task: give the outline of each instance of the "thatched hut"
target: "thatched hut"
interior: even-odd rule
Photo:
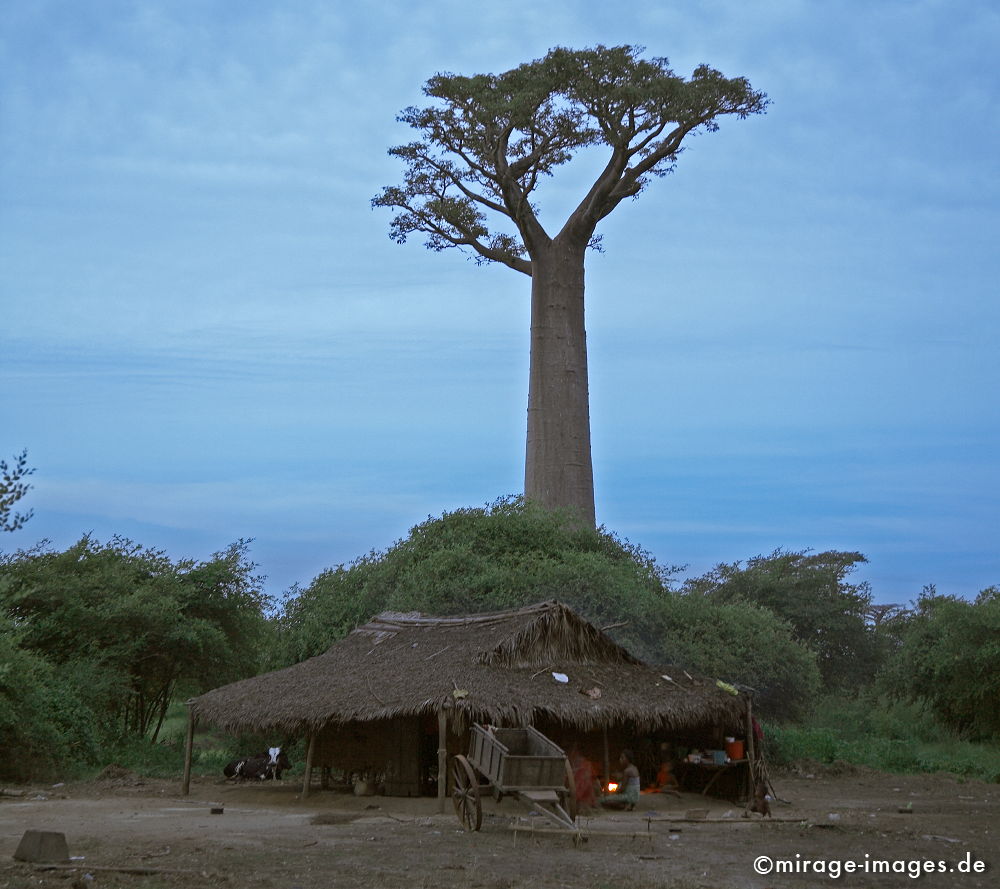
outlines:
[[[446,755],[464,751],[465,735],[473,721],[501,725],[534,725],[564,747],[581,746],[595,761],[607,760],[608,735],[632,744],[637,736],[660,737],[691,744],[721,741],[722,735],[745,735],[747,701],[707,680],[649,667],[562,603],[551,601],[513,610],[464,616],[437,617],[414,613],[382,613],[330,647],[327,652],[290,667],[220,687],[189,702],[191,722],[204,721],[233,732],[259,732],[308,737],[306,792],[313,766],[380,772],[388,794],[416,795],[424,791],[436,765],[438,792],[443,797]]]

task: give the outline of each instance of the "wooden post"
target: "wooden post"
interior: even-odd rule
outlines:
[[[447,782],[447,714],[443,706],[438,712],[438,733],[439,737],[438,756],[438,776],[437,783],[438,805],[438,813],[443,814],[446,808]]]
[[[188,709],[188,719],[186,737],[184,768],[182,786],[182,795],[189,795],[193,750],[193,740],[196,720],[193,714],[192,706],[192,701],[185,702]]]
[[[746,701],[746,722],[747,744],[747,757],[752,765],[756,758],[755,749],[755,739],[754,735],[751,698],[748,694]]]
[[[313,729],[309,732],[306,758],[303,781],[303,786],[302,795],[303,799],[309,796],[312,774],[313,761],[317,731]]]
[[[757,779],[756,770],[756,754],[752,710],[752,699],[748,693],[746,701],[746,725],[747,741],[746,754],[748,761],[747,796],[747,807],[755,795]]]
[[[608,782],[610,781],[610,765],[609,746],[607,728],[606,724],[602,726],[603,736],[603,754],[604,762],[603,766],[604,770],[604,785],[603,789],[606,791]]]

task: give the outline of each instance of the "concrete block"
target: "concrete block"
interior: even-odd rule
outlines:
[[[69,853],[65,835],[59,832],[32,830],[27,830],[22,837],[13,856],[16,860],[31,862],[45,862],[50,863],[69,861]]]

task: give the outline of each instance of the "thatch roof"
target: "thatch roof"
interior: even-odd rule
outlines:
[[[564,604],[553,601],[513,610],[457,617],[433,617],[415,613],[382,613],[335,644],[325,653],[293,666],[227,685],[195,698],[190,704],[195,717],[232,731],[270,731],[297,732],[327,725],[433,714],[448,707],[460,726],[475,721],[504,725],[528,724],[543,715],[584,730],[627,721],[644,728],[687,729],[715,725],[737,728],[744,710],[744,701],[716,687],[714,681],[669,674],[646,665]],[[553,674],[564,674],[569,680],[562,683]]]

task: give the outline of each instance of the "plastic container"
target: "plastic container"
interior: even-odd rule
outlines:
[[[730,760],[742,760],[744,757],[744,742],[741,740],[732,740],[726,742],[725,751]]]
[[[712,761],[717,765],[724,765],[726,762],[727,755],[725,750],[712,750]]]

